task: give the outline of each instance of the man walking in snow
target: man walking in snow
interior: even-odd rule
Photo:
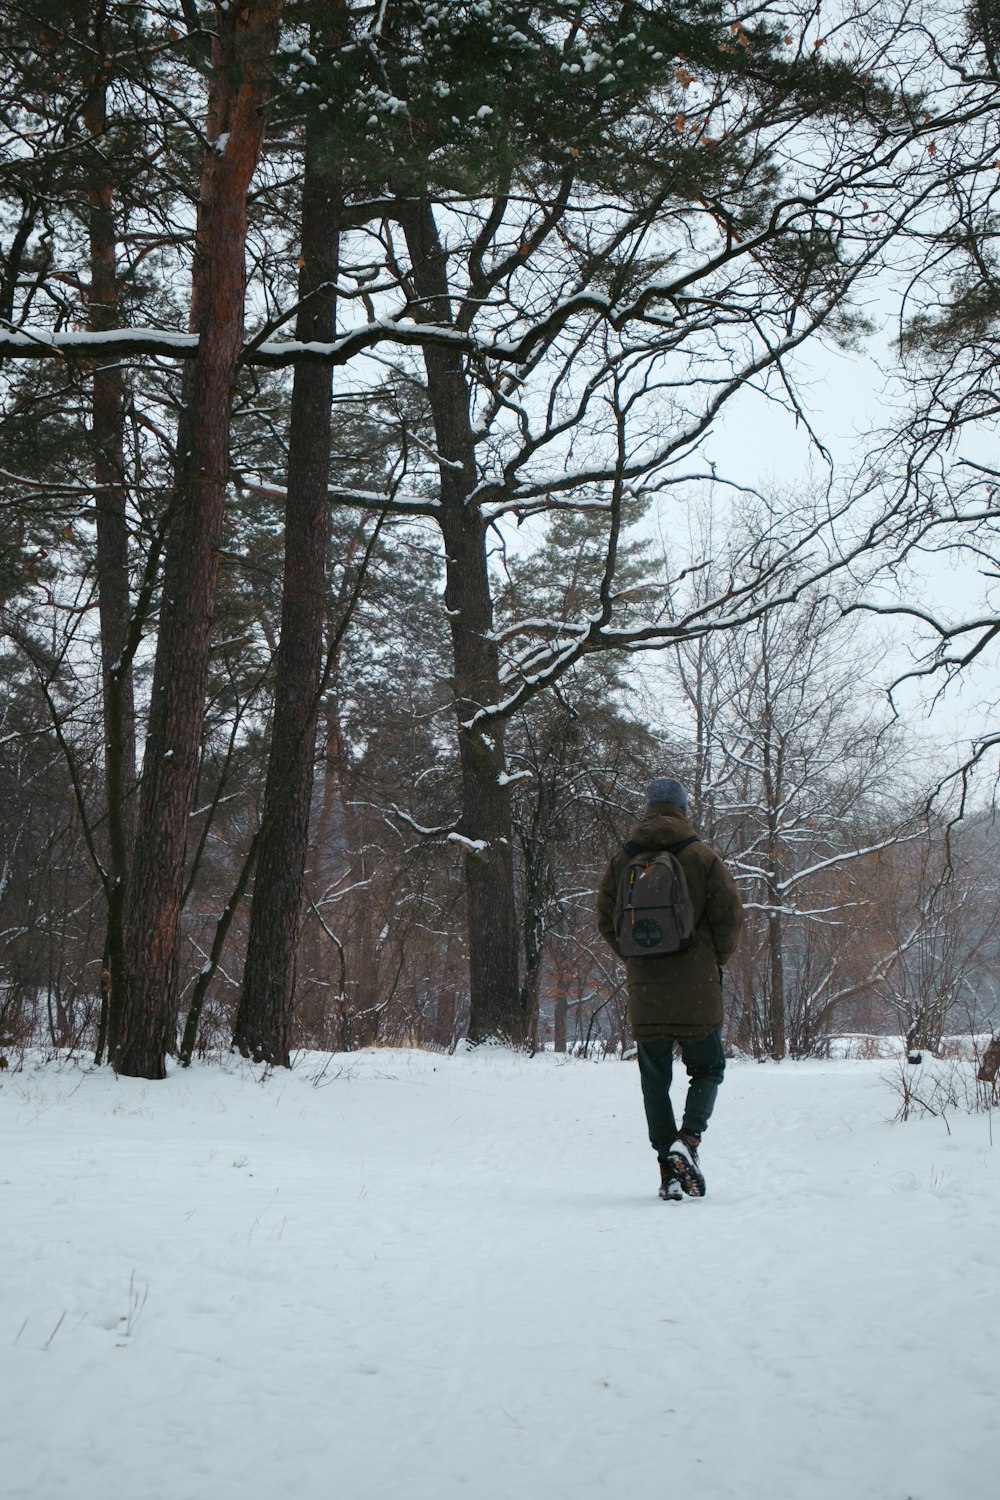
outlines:
[[[598,893],[597,920],[601,934],[626,965],[629,1022],[637,1043],[642,1092],[650,1139],[660,1164],[660,1196],[665,1199],[705,1195],[705,1183],[697,1152],[724,1075],[722,968],[736,950],[743,910],[734,880],[717,852],[698,838],[688,818],[689,802],[685,788],[672,777],[656,777],[647,787],[647,807],[626,844],[612,857]],[[629,880],[636,855],[671,852],[684,875],[678,881],[681,899],[689,895],[688,927],[681,950],[655,956],[625,956],[622,952],[622,879]],[[675,1043],[690,1079],[679,1130],[669,1094]]]

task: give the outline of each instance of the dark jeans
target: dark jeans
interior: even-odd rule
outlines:
[[[675,1044],[673,1040],[657,1038],[637,1041],[643,1099],[651,1143],[659,1156],[665,1157],[679,1134],[669,1094]],[[725,1060],[720,1029],[698,1040],[678,1039],[682,1059],[690,1080],[686,1096],[681,1129],[696,1135],[703,1134],[713,1110],[718,1090],[724,1076]]]

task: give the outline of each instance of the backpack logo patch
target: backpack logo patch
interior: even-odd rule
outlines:
[[[663,941],[663,927],[654,918],[647,916],[639,918],[633,922],[631,929],[633,940],[644,950],[651,950],[655,948]]]

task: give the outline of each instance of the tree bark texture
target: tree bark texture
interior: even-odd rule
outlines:
[[[346,788],[348,756],[341,718],[339,693],[327,692],[323,706],[324,773],[322,798],[317,826],[318,868],[339,875],[338,861],[341,856],[348,862],[348,884],[363,890],[371,874],[364,825]],[[379,951],[370,903],[361,899],[351,917],[350,965],[341,949],[337,951],[342,961],[341,986],[335,1003],[337,1046],[345,1051],[366,1035],[367,1015],[380,1001]]]
[[[774,1060],[779,1061],[786,1055],[787,1048],[785,1006],[784,957],[783,945],[784,937],[781,913],[772,906],[767,915],[769,963],[769,1053]],[[781,900],[772,880],[769,884],[772,902]]]
[[[102,975],[102,1041],[97,1056],[103,1056],[104,1042],[112,1054],[119,1038],[125,961],[124,912],[133,843],[136,779],[136,735],[132,662],[127,650],[130,621],[129,548],[126,511],[124,441],[124,385],[119,363],[95,364],[92,377],[92,439],[94,452],[96,555],[102,674],[105,786],[108,846],[106,935]],[[101,72],[83,109],[83,121],[95,148],[88,172],[87,191],[90,264],[89,325],[94,333],[114,329],[119,324],[119,292],[114,201],[116,187],[99,145],[107,127],[107,75]]]
[[[993,1036],[982,1058],[977,1074],[977,1079],[983,1082],[994,1083],[1000,1070],[1000,1037]]]
[[[556,1053],[565,1054],[567,1050],[567,997],[564,989],[560,986],[554,997],[553,1004],[553,1048]]]
[[[446,604],[451,630],[463,802],[459,833],[471,843],[465,856],[470,990],[470,1040],[502,1039],[523,1047],[530,1042],[530,1020],[518,979],[518,938],[509,792],[501,780],[504,770],[504,724],[495,721],[487,732],[464,728],[480,708],[499,701],[499,654],[491,636],[493,620],[484,516],[470,500],[477,481],[470,413],[470,393],[461,353],[450,348],[426,346],[424,360],[440,465],[441,526],[446,558]],[[446,260],[429,203],[421,202],[402,217],[415,285],[423,314],[440,323],[452,323]]]
[[[532,1051],[536,1050],[540,1041],[538,1030],[540,993],[547,932],[548,896],[551,890],[550,851],[546,824],[549,800],[549,787],[538,786],[539,805],[531,826],[522,833],[520,844],[522,852],[522,901],[523,967],[520,996],[520,1012],[526,1019]]]
[[[202,178],[192,278],[191,330],[200,336],[197,358],[186,368],[178,433],[177,475],[165,557],[163,588],[126,935],[126,970],[121,1032],[113,1059],[119,1072],[132,1076],[163,1077],[166,1052],[175,1044],[177,952],[189,818],[200,752],[220,541],[228,475],[228,435],[233,387],[243,335],[248,188],[259,159],[281,0],[248,0],[239,8],[217,9],[207,128],[208,144]]]
[[[783,1059],[787,1051],[784,959],[784,934],[781,908],[783,899],[781,887],[780,821],[783,781],[783,747],[773,719],[771,680],[767,650],[769,635],[765,621],[763,639],[762,684],[763,712],[760,730],[761,738],[762,773],[767,835],[767,848],[765,881],[768,905],[766,917],[769,971],[768,994],[768,1047],[770,1055],[776,1061]]]
[[[300,929],[314,771],[316,734],[326,602],[332,370],[300,364],[295,371],[291,404],[281,633],[278,654],[272,734],[257,871],[252,902],[248,949],[233,1042],[244,1056],[288,1067],[294,998],[296,954]],[[326,130],[311,121],[307,126],[302,216],[302,256],[296,338],[330,342],[335,332],[341,186],[331,170]]]

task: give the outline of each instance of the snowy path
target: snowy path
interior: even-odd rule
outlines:
[[[704,1154],[710,1197],[673,1206],[658,1202],[634,1066],[488,1055],[454,1059],[384,1051],[334,1059],[318,1088],[307,1081],[323,1060],[258,1085],[248,1072],[200,1066],[156,1086],[53,1066],[2,1077],[0,1088],[0,1496],[79,1500],[563,1500],[647,1500],[990,1500],[997,1493],[1000,1176],[985,1117],[888,1125],[894,1106],[884,1062],[731,1066]]]

